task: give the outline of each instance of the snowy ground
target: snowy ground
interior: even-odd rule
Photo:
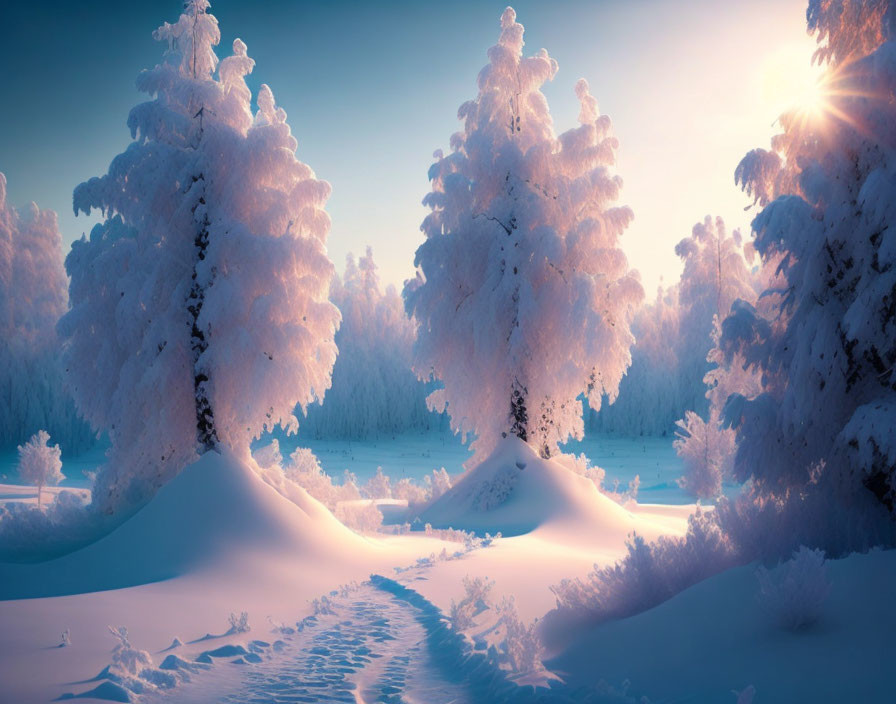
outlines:
[[[896,552],[857,556],[831,563],[832,590],[819,623],[799,633],[786,632],[772,624],[757,600],[756,566],[734,569],[698,584],[648,612],[593,628],[548,654],[547,670],[519,675],[509,671],[503,600],[510,599],[523,627],[542,617],[555,605],[550,586],[620,558],[632,530],[648,538],[683,534],[693,504],[617,502],[598,491],[590,480],[540,458],[513,439],[422,516],[434,524],[508,534],[488,545],[464,544],[450,533],[360,536],[347,530],[302,490],[275,490],[260,471],[236,460],[208,455],[164,487],[154,501],[110,535],[78,552],[44,564],[0,566],[0,702],[46,702],[71,695],[95,701],[194,702],[328,702],[637,701],[736,702],[733,690],[755,687],[755,703],[806,701],[886,701],[896,607],[890,597],[896,578]],[[378,465],[425,473],[462,453],[448,443],[428,455],[424,445],[354,446],[350,454],[332,453],[331,460],[354,471]],[[603,442],[604,468],[623,482],[651,466],[658,486],[679,472],[657,441]],[[490,596],[460,634],[448,627],[447,614],[465,595],[465,578],[491,582]],[[111,651],[115,641],[107,627],[127,626],[131,645],[152,659],[149,671],[127,673]],[[248,612],[249,632],[229,632],[228,615]],[[1,494],[33,502],[32,489],[6,485]],[[59,647],[66,628],[72,644]]]

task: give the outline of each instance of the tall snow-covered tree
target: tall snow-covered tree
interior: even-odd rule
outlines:
[[[703,379],[709,369],[707,354],[713,345],[714,318],[726,315],[734,301],[740,299],[753,302],[756,297],[753,278],[744,258],[744,246],[738,229],[729,236],[723,218],[707,216],[703,222],[695,223],[690,237],[684,238],[676,245],[675,252],[683,260],[684,266],[679,285],[680,320],[677,340],[680,387],[685,408],[705,416],[707,409]]]
[[[765,261],[777,256],[783,289],[773,316],[744,305],[723,322],[722,347],[729,358],[738,353],[761,373],[766,389],[754,398],[734,397],[728,402],[727,415],[737,426],[740,439],[735,471],[768,493],[794,493],[811,486],[834,487],[829,496],[862,504],[865,487],[892,510],[896,488],[896,242],[896,54],[896,9],[890,0],[811,0],[806,17],[819,42],[818,59],[827,64],[819,103],[798,107],[779,118],[782,129],[769,150],[755,149],[739,165],[735,176],[763,208],[753,223],[758,251]]]
[[[426,405],[426,387],[412,371],[411,357],[415,334],[414,324],[405,313],[401,297],[392,284],[382,289],[372,251],[368,246],[365,256],[356,259],[351,253],[347,256],[344,275],[334,277],[330,297],[342,314],[342,323],[335,337],[339,355],[333,370],[333,381],[321,405],[311,408],[303,425],[303,434],[310,433],[318,437],[365,438],[388,436],[407,431],[419,431],[441,426],[442,418],[431,412]]]
[[[71,278],[71,310],[60,323],[70,380],[80,409],[95,428],[108,432],[112,443],[109,461],[97,476],[94,497],[105,510],[141,503],[197,454],[221,446],[247,454],[250,440],[275,426],[298,427],[293,411],[323,397],[337,352],[333,339],[340,315],[327,296],[333,271],[325,246],[330,221],[324,209],[331,188],[295,157],[297,143],[268,86],[262,85],[256,97],[258,109],[254,116],[245,76],[255,67],[242,40],[233,41],[233,54],[219,62],[214,50],[220,35],[207,0],[189,0],[177,23],[161,25],[153,37],[167,43],[166,61],[138,75],[138,88],[152,97],[132,110],[127,121],[134,141],[111,164],[107,174],[79,185],[74,192],[75,213],[100,209],[107,219],[75,245],[66,262]]]
[[[510,7],[502,15],[500,41],[488,51],[489,62],[478,75],[478,96],[459,107],[464,128],[452,136],[450,154],[437,153],[429,173],[433,189],[423,202],[432,210],[421,225],[426,238],[416,253],[417,276],[404,287],[407,310],[419,322],[414,365],[421,378],[437,377],[445,386],[431,395],[433,406],[447,409],[456,432],[476,434],[477,457],[482,458],[505,435],[516,435],[548,456],[559,443],[583,433],[581,394],[596,408],[605,394],[612,400],[630,360],[631,320],[643,293],[637,274],[630,270],[618,240],[633,215],[629,208],[616,205],[622,183],[613,170],[617,142],[583,79],[576,84],[581,124],[557,137],[541,86],[556,75],[557,64],[544,49],[530,57],[523,57],[523,27]]]
[[[55,325],[67,306],[67,279],[63,263],[62,240],[54,211],[40,209],[31,202],[22,214],[6,202],[6,177],[0,172],[0,448],[14,447],[28,438],[40,428],[47,428],[62,441],[67,450],[75,452],[86,447],[90,440],[89,428],[77,416],[73,402],[64,390],[58,363],[58,349]]]

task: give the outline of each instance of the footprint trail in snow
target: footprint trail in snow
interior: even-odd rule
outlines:
[[[406,704],[463,704],[474,700],[461,675],[436,659],[427,644],[427,633],[420,621],[415,607],[366,582],[347,594],[329,599],[332,613],[321,614],[310,620],[303,630],[284,638],[270,658],[254,665],[240,665],[221,662],[210,671],[195,675],[191,682],[182,684],[156,701],[197,702],[215,701],[227,704],[269,704],[315,702],[330,702]]]

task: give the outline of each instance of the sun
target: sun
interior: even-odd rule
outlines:
[[[810,119],[822,117],[826,111],[828,101],[824,83],[824,70],[812,61],[813,44],[801,43],[783,46],[767,57],[761,67],[761,88],[760,95],[763,108],[773,120],[783,113],[795,111]]]

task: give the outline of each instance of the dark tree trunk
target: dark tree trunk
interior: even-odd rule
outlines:
[[[526,388],[520,385],[519,382],[514,382],[510,399],[510,407],[511,433],[525,442],[528,440],[528,415],[526,403]]]
[[[208,347],[208,339],[198,323],[204,302],[205,288],[198,278],[198,267],[206,257],[209,241],[209,221],[207,213],[203,212],[202,217],[197,219],[197,232],[194,242],[196,254],[192,274],[192,285],[188,301],[188,309],[191,319],[191,346],[194,382],[194,393],[197,428],[197,439],[201,453],[218,448],[218,439],[215,427],[213,410],[208,397],[208,376],[200,365],[200,358]],[[201,173],[195,180],[204,186],[204,177]],[[199,205],[205,205],[205,199],[202,195],[199,200]]]

